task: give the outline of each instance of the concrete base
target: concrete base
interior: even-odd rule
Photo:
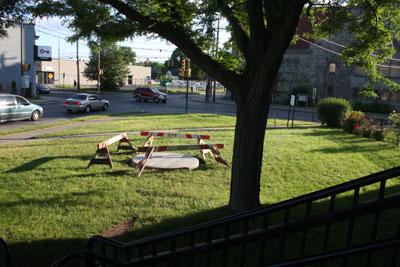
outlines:
[[[199,160],[193,156],[182,154],[177,153],[161,152],[155,152],[152,156],[148,161],[144,169],[150,168],[148,169],[160,169],[164,170],[183,169],[196,169],[199,165]],[[139,154],[132,159],[132,164],[135,168],[141,160],[145,157],[145,154]]]

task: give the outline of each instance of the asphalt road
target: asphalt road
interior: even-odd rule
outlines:
[[[108,114],[130,112],[139,112],[169,114],[185,113],[186,109],[186,94],[170,95],[168,103],[155,103],[151,101],[143,102],[136,102],[130,93],[109,93],[99,94],[100,97],[110,101],[110,108],[106,111],[94,111],[88,114],[82,113],[68,113],[62,107],[63,101],[77,92],[58,90],[54,90],[49,94],[40,95],[41,98],[38,104],[44,108],[44,116],[38,121],[34,122],[29,120],[13,122],[8,122],[0,124],[0,130],[5,130],[17,128],[25,126],[37,125],[45,123],[60,121],[91,115],[102,114]],[[218,95],[215,102],[205,102],[205,95],[193,94],[189,94],[187,106],[187,113],[194,113],[229,114],[233,115],[237,113],[234,101],[224,99],[222,95]],[[287,107],[271,107],[269,114],[270,118],[284,119],[285,121],[288,117],[288,111]],[[295,120],[312,121],[312,111],[297,109],[295,115]]]

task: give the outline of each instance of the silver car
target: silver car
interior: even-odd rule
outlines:
[[[68,112],[77,111],[81,111],[87,113],[88,113],[93,110],[107,110],[109,106],[109,101],[102,99],[98,96],[94,94],[80,93],[76,94],[69,98],[64,101],[63,108],[67,110]]]
[[[30,119],[36,122],[43,114],[43,107],[30,103],[28,100],[21,96],[3,93],[0,93],[0,122],[9,121],[21,120]]]

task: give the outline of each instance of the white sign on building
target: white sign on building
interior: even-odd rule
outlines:
[[[35,46],[35,60],[42,61],[51,61],[52,59],[52,47],[50,46]]]

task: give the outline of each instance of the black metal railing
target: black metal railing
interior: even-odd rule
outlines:
[[[0,257],[2,264],[1,262],[0,266],[10,267],[11,265],[11,254],[9,248],[6,243],[1,237],[0,239],[0,246],[1,254],[0,252],[1,257],[1,259]]]
[[[400,228],[399,220],[400,208],[400,167],[398,167],[348,182],[265,207],[176,231],[128,243],[123,243],[99,236],[94,236],[89,239],[84,254],[85,266],[257,266],[296,266],[318,264],[318,266],[392,266],[399,266]],[[56,262],[53,266],[59,266]]]

